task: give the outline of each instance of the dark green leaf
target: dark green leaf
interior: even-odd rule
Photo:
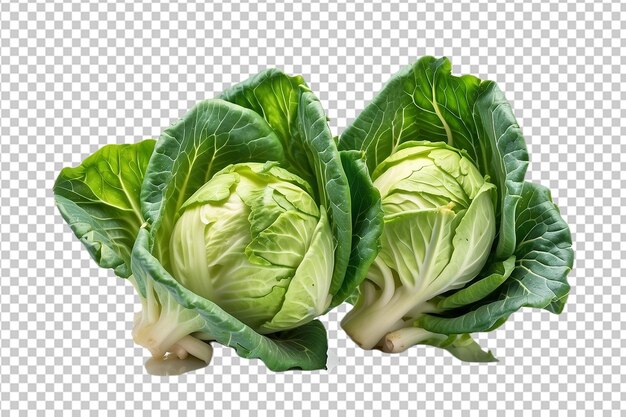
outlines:
[[[475,103],[474,112],[474,117],[481,120],[476,126],[482,125],[484,134],[478,136],[476,148],[482,150],[482,157],[477,154],[476,159],[480,171],[489,175],[490,181],[497,186],[499,197],[496,212],[500,221],[498,242],[495,255],[500,260],[505,259],[514,253],[516,237],[515,233],[516,229],[515,218],[516,207],[521,195],[528,163],[528,156],[524,139],[521,131],[513,114],[510,104],[496,84],[490,81],[481,83],[481,92]]]
[[[366,166],[363,153],[358,151],[340,151],[344,170],[349,181],[352,204],[352,249],[346,275],[342,286],[335,296],[331,304],[331,308],[338,305],[354,292],[365,277],[370,266],[378,254],[379,246],[379,239],[383,229],[383,215],[379,191],[373,185]]]
[[[499,287],[511,274],[515,265],[515,256],[512,256],[506,260],[501,262],[496,262],[488,266],[472,284],[444,298],[438,302],[437,307],[443,309],[451,309],[456,308],[480,301]]]
[[[249,109],[253,110],[264,118],[280,139],[286,152],[286,167],[310,183],[314,182],[313,172],[311,168],[309,159],[306,154],[298,128],[297,118],[302,90],[300,86],[307,86],[302,76],[289,76],[276,69],[268,69],[244,81],[233,86],[221,94],[219,98]]]
[[[130,265],[130,255],[138,230],[144,221],[140,208],[139,194],[146,169],[155,144],[155,140],[145,140],[136,144],[128,145],[107,145],[84,160],[82,164],[76,167],[63,169],[56,180],[53,190],[59,211],[77,237],[81,240],[98,265],[105,268],[112,268],[118,276],[126,278],[131,274]]]
[[[346,273],[351,250],[352,229],[350,191],[347,177],[343,169],[340,157],[335,142],[328,126],[327,119],[321,104],[314,94],[302,86],[297,122],[299,135],[311,166],[315,175],[320,204],[327,208],[331,223],[335,244],[335,262],[330,291],[334,296],[341,287]]]

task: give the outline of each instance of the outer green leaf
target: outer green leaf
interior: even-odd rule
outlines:
[[[443,141],[456,148],[465,150],[483,175],[489,175],[490,179],[498,188],[498,203],[499,237],[497,251],[498,259],[505,259],[513,253],[515,240],[513,219],[528,161],[525,143],[509,104],[502,93],[493,82],[466,75],[458,77],[451,75],[451,64],[447,58],[423,57],[412,66],[402,70],[391,79],[382,90],[343,133],[339,143],[339,150],[358,149],[366,151],[368,167],[371,173],[377,165],[397,150],[402,143],[416,140]]]
[[[543,186],[526,182],[523,187],[515,218],[517,242],[515,254],[516,258],[515,267],[509,278],[486,298],[477,303],[446,313],[445,317],[425,315],[418,320],[418,325],[431,332],[447,334],[468,333],[488,330],[502,324],[509,315],[522,307],[543,308],[558,314],[562,309],[570,288],[566,278],[573,265],[573,253],[569,228],[562,218],[556,205],[552,202],[549,190]]]
[[[152,238],[146,229],[141,229],[132,253],[132,264],[133,272],[141,296],[145,297],[146,282],[150,280],[157,291],[167,291],[176,302],[185,308],[194,311],[205,320],[205,325],[201,332],[207,334],[218,343],[235,348],[239,356],[247,358],[260,358],[272,371],[282,371],[292,369],[312,370],[325,368],[327,345],[325,329],[319,321],[313,321],[296,329],[273,334],[269,337],[263,336],[224,311],[215,304],[191,292],[177,282],[150,252]]]
[[[441,309],[451,309],[456,308],[480,301],[499,287],[511,274],[515,265],[515,256],[512,256],[504,261],[491,264],[481,273],[482,277],[478,277],[476,281],[467,287],[462,289],[443,299],[438,303],[437,307]]]
[[[355,292],[358,286],[364,279],[370,266],[376,257],[380,249],[379,240],[383,230],[383,214],[379,192],[372,184],[362,152],[354,151],[341,151],[342,164],[349,182],[352,205],[352,249],[348,266],[343,284],[333,299],[331,308],[338,305]]]
[[[131,274],[130,265],[130,255],[138,230],[144,221],[140,208],[139,195],[146,168],[155,144],[155,140],[145,140],[136,144],[128,145],[107,145],[84,160],[82,164],[76,167],[63,169],[56,180],[53,190],[59,211],[77,237],[81,240],[98,265],[105,268],[112,268],[118,276],[126,278]]]
[[[517,229],[515,219],[516,206],[521,195],[528,163],[528,156],[524,139],[513,113],[509,103],[500,89],[491,80],[481,83],[481,92],[475,103],[474,112],[474,117],[481,120],[476,126],[482,125],[484,129],[484,135],[478,137],[478,142],[482,155],[477,157],[479,169],[490,176],[490,181],[497,186],[499,196],[497,210],[500,222],[498,242],[495,255],[499,259],[505,259],[514,253],[516,237],[514,233]]]
[[[327,123],[327,118],[320,102],[310,90],[300,76],[290,77],[275,69],[270,69],[234,86],[219,97],[223,99],[253,110],[264,117],[280,139],[286,151],[286,166],[314,186],[316,197],[319,203],[327,208],[335,242],[335,263],[331,288],[331,294],[335,294],[340,289],[345,275],[351,248],[352,225],[350,215],[350,193],[346,176],[343,170],[338,151]]]
[[[301,177],[309,182],[314,182],[313,172],[299,133],[297,118],[300,104],[301,86],[307,87],[304,79],[300,76],[289,76],[276,69],[268,69],[230,88],[221,94],[219,98],[253,110],[264,118],[280,139],[285,150],[287,165]]]
[[[282,145],[279,138],[262,117],[253,111],[222,100],[207,100],[198,104],[178,122],[164,131],[156,145],[154,154],[149,163],[141,194],[142,210],[146,219],[151,225],[156,237],[157,250],[162,263],[167,269],[169,264],[167,240],[177,219],[177,214],[183,203],[215,173],[231,163],[255,161],[262,162],[270,160],[281,161],[283,157]]]
[[[329,129],[324,111],[319,101],[312,92],[302,86],[297,123],[299,135],[301,139],[310,164],[315,174],[318,195],[320,200],[320,204],[327,208],[333,233],[335,249],[335,262],[330,290],[330,294],[336,294],[341,287],[345,276],[351,250],[352,228],[350,191],[348,183],[335,142]]]

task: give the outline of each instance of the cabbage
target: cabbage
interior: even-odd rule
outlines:
[[[327,353],[326,329],[316,318],[344,301],[362,280],[375,255],[375,249],[382,226],[379,201],[367,172],[362,153],[338,151],[321,105],[300,76],[290,77],[277,70],[267,70],[225,91],[218,98],[202,101],[154,140],[127,145],[107,145],[90,156],[78,167],[62,169],[54,187],[55,199],[61,214],[98,264],[133,283],[143,308],[134,319],[133,338],[156,358],[200,359],[208,363],[212,356],[212,342],[232,347],[244,358],[260,358],[273,370],[325,368]],[[185,369],[195,368],[170,360],[162,362]]]
[[[363,151],[374,185],[381,192],[384,224],[379,253],[353,298],[354,308],[344,318],[342,326],[355,342],[367,349],[376,348],[389,352],[399,352],[418,344],[438,346],[465,361],[495,361],[491,352],[485,352],[472,338],[472,333],[490,331],[503,324],[512,313],[523,307],[541,308],[556,313],[562,312],[570,288],[566,278],[572,267],[573,255],[570,232],[546,188],[524,180],[528,159],[525,141],[508,101],[494,82],[481,80],[471,75],[452,76],[450,62],[445,58],[423,57],[391,78],[383,89],[344,132],[339,141],[339,150]]]

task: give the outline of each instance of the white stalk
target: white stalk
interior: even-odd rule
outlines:
[[[202,360],[207,363],[212,359],[212,347],[202,339],[209,340],[210,336],[205,333],[200,333],[205,327],[205,320],[194,311],[184,308],[172,298],[171,294],[166,289],[157,289],[151,281],[147,279],[146,286],[146,298],[140,297],[143,309],[140,313],[137,313],[133,330],[133,338],[136,343],[147,348],[155,358],[163,358],[169,352],[175,355],[180,359],[185,359],[190,355]],[[136,281],[131,279],[132,284],[137,287]],[[195,337],[197,334],[200,338]]]
[[[422,301],[419,296],[409,287],[402,287],[397,289],[387,304],[380,304],[376,303],[359,309],[356,308],[347,314],[341,323],[343,328],[354,341],[360,346],[365,349],[371,349],[377,345],[387,333],[394,330],[403,323],[402,319],[411,308]]]
[[[407,327],[392,332],[386,335],[382,344],[382,350],[386,352],[393,353],[401,352],[411,347],[428,339],[438,338],[444,340],[448,336],[430,332],[421,328],[411,327]]]

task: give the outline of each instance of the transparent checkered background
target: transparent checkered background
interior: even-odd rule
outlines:
[[[617,415],[624,404],[624,298],[626,294],[624,232],[625,145],[624,30],[626,7],[621,1],[551,2],[532,0],[497,2],[483,0],[464,2],[387,2],[383,5],[347,5],[329,1],[313,5],[291,4],[258,5],[226,2],[178,5],[148,2],[123,5],[104,2],[0,1],[0,416],[166,415],[177,409],[188,415],[237,416],[239,410],[261,415],[325,415],[329,409],[346,416],[381,416],[392,410],[448,416]],[[497,81],[509,98],[525,134],[531,156],[529,178],[549,186],[573,232],[576,259],[569,305],[561,317],[538,311],[519,312],[496,332],[478,336],[501,360],[496,364],[465,364],[434,348],[417,347],[396,356],[358,350],[337,326],[345,306],[327,316],[331,358],[328,371],[271,373],[259,361],[241,359],[228,348],[216,346],[212,366],[180,377],[153,377],[143,370],[148,353],[131,341],[132,314],[139,306],[130,284],[97,267],[55,210],[50,189],[60,168],[77,163],[106,143],[128,143],[156,135],[200,99],[207,98],[265,68],[274,66],[304,75],[328,111],[334,131],[339,133],[391,75],[423,54],[451,57],[455,73],[470,73]]]

